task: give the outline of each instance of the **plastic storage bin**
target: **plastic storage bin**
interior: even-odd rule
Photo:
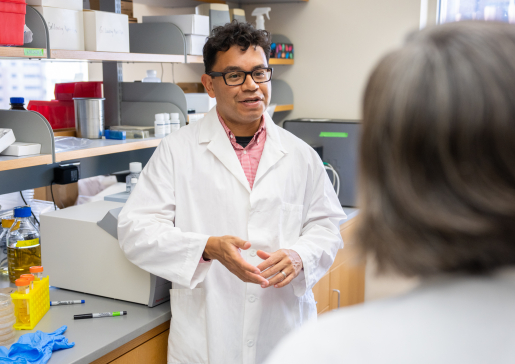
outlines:
[[[26,4],[25,0],[0,0],[0,45],[24,45],[24,31],[26,8]]]
[[[22,300],[27,300],[30,312],[30,323],[26,324],[16,323],[13,327],[17,330],[32,330],[46,313],[50,308],[49,285],[49,278],[45,277],[40,281],[34,281],[34,288],[29,294],[12,293],[11,298],[14,304],[14,311],[16,315],[19,310],[18,308]]]

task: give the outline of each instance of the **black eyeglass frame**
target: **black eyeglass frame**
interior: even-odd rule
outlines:
[[[265,68],[260,68],[249,72],[241,71],[219,72],[212,72],[208,73],[208,75],[214,78],[215,77],[223,77],[224,81],[227,86],[239,86],[243,85],[246,81],[248,75],[250,75],[252,79],[255,83],[264,83],[269,82],[272,80],[273,72],[273,68],[269,67]],[[239,84],[231,85],[228,84],[226,78],[224,77],[228,74],[233,73],[235,73],[238,72],[244,73],[244,77],[243,81]],[[255,80],[252,74],[257,71],[259,71],[260,70],[269,70],[270,72],[270,79],[266,81],[259,82]]]

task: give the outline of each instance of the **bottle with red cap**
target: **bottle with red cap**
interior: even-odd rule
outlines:
[[[43,273],[44,271],[43,266],[31,266],[29,269],[30,273],[34,276],[35,281],[39,281],[43,279]]]
[[[18,305],[17,320],[18,323],[26,324],[30,324],[30,308],[28,304],[27,300],[21,300],[19,307]],[[15,284],[19,294],[26,294],[30,293],[30,281],[24,278],[16,279]]]

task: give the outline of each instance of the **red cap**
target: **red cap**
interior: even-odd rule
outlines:
[[[33,266],[31,267],[30,268],[30,273],[37,273],[42,272],[44,271],[42,266]]]
[[[20,274],[20,279],[26,279],[30,281],[33,281],[35,279],[34,275],[30,274],[22,274],[21,276]]]
[[[29,280],[24,278],[20,278],[20,279],[15,280],[15,285],[18,286],[26,286],[30,285],[30,281]]]

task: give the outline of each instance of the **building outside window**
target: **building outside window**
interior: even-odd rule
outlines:
[[[476,20],[497,21],[515,23],[515,0],[439,0],[439,23],[443,23],[468,20]]]

